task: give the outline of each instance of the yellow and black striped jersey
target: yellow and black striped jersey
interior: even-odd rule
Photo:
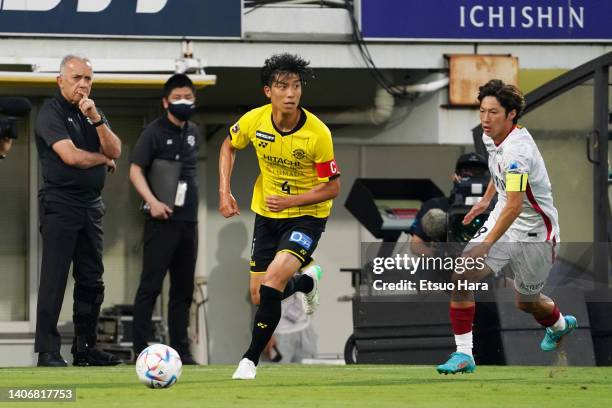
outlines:
[[[302,108],[299,122],[291,132],[283,132],[277,129],[272,119],[272,106],[269,104],[250,111],[244,115],[229,129],[232,146],[237,149],[243,149],[250,143],[254,146],[260,169],[260,174],[254,186],[251,208],[255,213],[271,218],[290,218],[308,215],[320,218],[328,217],[332,206],[332,200],[306,206],[288,208],[280,212],[273,212],[268,210],[265,203],[265,197],[273,195],[295,195],[305,193],[317,185],[326,182],[340,174],[334,158],[334,153],[331,133],[327,126],[313,114]]]

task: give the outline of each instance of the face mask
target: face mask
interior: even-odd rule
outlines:
[[[168,111],[178,119],[182,121],[187,121],[192,115],[195,111],[195,106],[194,102],[186,99],[182,99],[177,101],[169,103]]]

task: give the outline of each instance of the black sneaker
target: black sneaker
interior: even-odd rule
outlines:
[[[67,362],[63,358],[59,352],[40,352],[38,356],[38,361],[37,366],[42,367],[67,367]]]
[[[199,365],[199,364],[193,357],[190,353],[188,353],[186,354],[180,355],[182,365]]]
[[[96,348],[88,348],[83,352],[77,352],[73,354],[74,358],[73,363],[74,366],[114,366],[122,363],[122,360],[110,353],[101,350]]]

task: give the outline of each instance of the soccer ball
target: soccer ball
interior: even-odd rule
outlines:
[[[136,372],[139,379],[143,384],[150,388],[168,388],[178,381],[182,371],[182,363],[179,354],[171,347],[161,344],[154,344],[143,350],[138,357],[136,363]]]

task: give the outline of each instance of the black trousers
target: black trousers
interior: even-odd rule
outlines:
[[[75,281],[73,315],[76,336],[87,336],[90,343],[95,343],[97,321],[104,294],[104,288],[102,277],[104,269],[102,260],[103,244],[102,218],[104,214],[104,208],[81,208],[53,202],[45,202],[44,197],[40,202],[40,230],[42,237],[42,261],[38,294],[35,352],[52,352],[60,350],[61,339],[57,326],[66,287],[70,264],[73,264],[73,276]]]
[[[193,296],[195,268],[198,245],[198,224],[194,222],[168,221],[147,219],[144,230],[143,269],[134,304],[133,333],[133,343],[134,351],[138,353],[147,346],[147,341],[152,330],[151,318],[156,300],[161,291],[166,272],[170,272],[170,286],[168,308],[168,322],[170,341],[170,346],[177,350],[181,355],[189,352],[189,346],[187,330],[189,323],[189,312]]]

